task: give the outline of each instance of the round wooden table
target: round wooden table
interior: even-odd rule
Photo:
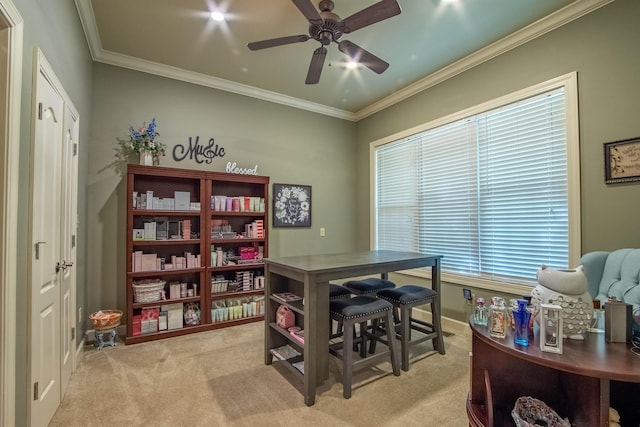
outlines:
[[[471,382],[467,410],[470,426],[514,426],[510,412],[519,396],[530,396],[541,400],[563,417],[567,417],[575,426],[608,426],[609,405],[620,412],[622,425],[638,425],[640,421],[640,410],[637,403],[640,396],[640,358],[630,351],[631,345],[624,343],[606,343],[603,333],[589,333],[584,341],[565,339],[563,343],[563,355],[540,351],[537,327],[529,346],[514,345],[512,331],[508,331],[505,339],[490,338],[488,327],[475,325],[470,319],[472,334]]]

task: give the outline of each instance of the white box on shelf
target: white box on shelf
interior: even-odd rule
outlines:
[[[190,192],[176,191],[174,193],[175,206],[175,210],[182,211],[190,211]]]
[[[164,309],[167,313],[167,325],[169,330],[175,329],[179,329],[183,327],[183,303],[177,303],[175,304],[169,304],[164,306]]]
[[[153,196],[154,192],[152,191],[146,191],[146,209],[148,210],[152,210],[153,208]]]
[[[164,210],[175,210],[174,198],[164,198],[162,202],[163,207],[161,208]]]
[[[154,222],[145,222],[144,225],[144,239],[147,240],[156,240],[156,223]]]

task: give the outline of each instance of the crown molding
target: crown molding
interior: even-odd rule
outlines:
[[[95,61],[217,89],[337,118],[356,122],[385,109],[476,66],[558,28],[595,10],[615,0],[577,0],[563,8],[486,47],[479,50],[433,73],[354,113],[301,99],[222,79],[108,51],[102,48],[90,0],[75,0],[92,57]]]
[[[354,114],[350,112],[269,91],[231,81],[162,64],[112,52],[103,49],[94,59],[99,62],[182,81],[225,91],[292,107],[342,119],[354,121]]]
[[[615,0],[576,0],[576,1],[557,11],[507,36],[502,39],[475,52],[429,75],[424,78],[397,91],[393,94],[378,101],[362,109],[355,113],[355,122],[385,109],[431,87],[485,62],[577,19]]]

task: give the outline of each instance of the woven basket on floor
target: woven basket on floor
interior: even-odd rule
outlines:
[[[123,314],[121,310],[114,309],[110,310],[101,310],[97,312],[92,313],[89,317],[92,323],[93,330],[111,329],[120,325],[120,321]]]

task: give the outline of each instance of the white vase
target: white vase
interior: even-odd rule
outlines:
[[[149,151],[143,151],[139,153],[140,161],[140,165],[153,166],[153,154]]]

